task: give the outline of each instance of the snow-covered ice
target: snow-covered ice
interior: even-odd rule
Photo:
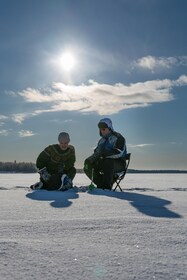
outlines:
[[[0,280],[32,280],[36,279],[55,280],[59,279],[92,280],[121,280],[174,279],[187,280],[187,174],[132,174],[128,173],[122,183],[123,193],[106,191],[96,189],[91,192],[81,192],[72,189],[66,192],[48,192],[44,190],[34,191],[28,191],[28,186],[38,180],[38,174],[0,174]],[[77,186],[86,185],[90,183],[84,174],[77,174],[74,182]]]

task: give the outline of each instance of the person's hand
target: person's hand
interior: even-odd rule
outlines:
[[[47,168],[45,167],[41,169],[37,172],[40,174],[40,178],[44,181],[46,182],[49,181],[49,180],[51,176],[47,170]]]
[[[102,160],[106,158],[106,154],[104,152],[100,154],[99,158]]]
[[[95,157],[93,155],[89,157],[85,160],[84,165],[84,170],[86,171],[90,169],[90,166],[94,166],[93,165],[95,161]]]
[[[92,155],[86,159],[86,163],[89,164],[93,165],[92,164],[97,160],[97,158],[94,154]]]

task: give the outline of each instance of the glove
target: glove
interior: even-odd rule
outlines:
[[[51,176],[48,172],[46,167],[43,168],[38,171],[39,175],[40,173],[40,177],[44,182],[48,182]]]
[[[100,154],[99,159],[103,160],[104,159],[106,158],[106,154],[104,152]]]
[[[84,168],[85,172],[89,170],[91,167],[92,169],[95,164],[97,159],[94,154],[93,155],[87,158],[84,163]]]
[[[92,165],[95,161],[99,158],[98,155],[94,154],[92,155],[86,159],[86,161],[87,163]]]

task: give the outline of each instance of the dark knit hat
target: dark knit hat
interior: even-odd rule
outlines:
[[[58,140],[59,142],[64,141],[70,142],[70,138],[68,133],[64,132],[61,132],[58,137]]]

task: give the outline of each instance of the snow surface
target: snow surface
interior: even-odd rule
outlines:
[[[43,279],[49,280],[64,279],[86,280],[109,279],[114,280],[181,279],[187,280],[187,174],[132,174],[128,173],[120,186],[124,189],[124,193],[105,191],[96,189],[91,192],[81,192],[72,189],[66,192],[48,192],[44,190],[34,191],[28,191],[28,186],[38,180],[38,174],[0,174],[0,280],[11,280],[22,279],[26,280]],[[78,174],[73,182],[78,186],[90,183],[84,174]]]

